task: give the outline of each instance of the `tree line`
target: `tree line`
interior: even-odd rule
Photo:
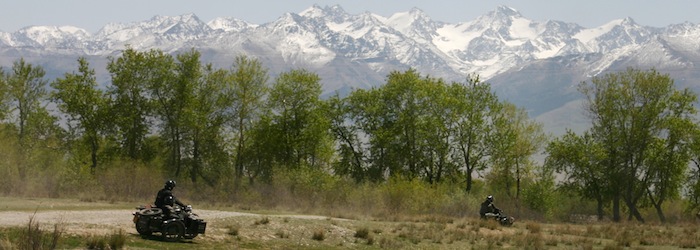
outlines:
[[[41,67],[17,60],[9,71],[0,70],[0,114],[5,132],[18,144],[24,158],[30,159],[37,148],[51,151],[69,166],[95,175],[111,162],[122,161],[140,162],[166,172],[166,176],[214,186],[224,182],[234,182],[234,188],[259,183],[273,183],[277,174],[290,170],[311,169],[358,183],[382,183],[394,178],[417,180],[430,184],[451,183],[468,193],[480,178],[516,201],[522,199],[529,207],[546,209],[552,206],[557,192],[572,192],[596,202],[599,216],[609,209],[617,222],[625,211],[628,217],[643,221],[639,208],[653,207],[664,221],[663,203],[673,199],[684,198],[693,206],[700,196],[699,167],[689,168],[690,163],[697,163],[700,150],[695,106],[696,96],[691,90],[677,90],[669,76],[655,71],[630,70],[606,75],[580,84],[579,89],[586,98],[586,108],[593,126],[580,135],[570,131],[561,137],[552,139],[543,132],[541,124],[529,118],[526,110],[498,98],[489,85],[473,75],[461,82],[446,82],[442,79],[423,76],[414,69],[389,73],[385,83],[369,89],[356,89],[347,95],[323,98],[319,75],[304,69],[295,69],[283,72],[273,79],[259,60],[242,55],[234,58],[230,68],[222,69],[202,62],[200,53],[194,49],[174,55],[158,50],[138,51],[128,47],[121,55],[109,58],[107,66],[111,81],[105,86],[98,84],[94,70],[84,58],[79,58],[77,70],[48,82]],[[19,160],[16,165],[18,178],[25,179],[32,161]],[[544,164],[534,157],[545,154]]]

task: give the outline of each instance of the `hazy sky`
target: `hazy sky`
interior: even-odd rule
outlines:
[[[0,31],[13,32],[26,26],[39,25],[49,25],[53,26],[70,25],[86,29],[94,33],[108,23],[128,23],[147,20],[157,15],[172,16],[193,13],[206,22],[218,17],[233,17],[253,23],[260,24],[273,21],[287,12],[298,13],[316,4],[320,6],[340,5],[347,13],[356,14],[369,11],[387,17],[394,13],[408,11],[414,7],[421,9],[434,20],[454,23],[470,21],[493,10],[500,5],[516,8],[523,16],[537,21],[556,20],[577,23],[585,27],[595,27],[616,19],[630,17],[642,25],[657,27],[686,22],[700,23],[700,1],[694,0],[554,0],[424,0],[336,0],[329,1],[317,0],[140,0],[121,0],[117,1],[97,0],[11,0],[0,3]]]

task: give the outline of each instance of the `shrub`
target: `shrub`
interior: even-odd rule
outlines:
[[[428,213],[435,209],[437,204],[441,204],[445,194],[438,190],[434,189],[427,183],[418,179],[406,180],[401,177],[392,177],[387,183],[383,185],[382,196],[384,208],[390,214],[394,214],[394,215],[402,213],[407,214],[415,214]]]
[[[358,229],[354,235],[354,237],[358,238],[367,239],[368,239],[369,235],[369,229],[365,227]]]
[[[374,238],[370,235],[366,238],[367,242],[367,245],[373,245],[374,243]]]
[[[0,239],[0,249],[14,249],[16,248],[11,241],[7,238],[2,238],[4,239]]]
[[[87,238],[85,245],[87,249],[94,249],[98,250],[111,249],[111,250],[118,249],[122,249],[126,242],[126,235],[122,229],[114,231],[111,235],[94,235]]]
[[[54,229],[51,233],[47,233],[39,227],[39,223],[35,220],[34,216],[31,216],[28,222],[27,226],[21,233],[20,237],[20,241],[18,244],[18,249],[54,249],[57,247],[59,242],[62,237],[64,232],[62,226],[59,224],[54,224]]]
[[[277,231],[275,235],[279,237],[280,238],[288,238],[290,237],[289,233],[281,229]]]
[[[317,230],[313,232],[312,239],[318,241],[323,241],[325,238],[325,234],[323,230]]]
[[[233,236],[237,236],[239,235],[240,225],[236,224],[234,225],[230,225],[228,226],[228,230],[227,234]]]
[[[86,244],[86,249],[102,250],[107,249],[108,249],[108,246],[107,241],[105,237],[96,236],[92,236],[87,239]]]
[[[270,221],[268,217],[264,217],[259,220],[255,221],[254,225],[265,225],[270,223]]]
[[[111,249],[122,249],[126,241],[126,236],[123,230],[119,228],[119,230],[115,232],[109,236],[109,245]]]
[[[158,189],[162,188],[163,181],[162,174],[154,171],[154,169],[147,166],[142,163],[137,163],[129,161],[123,162],[117,161],[107,166],[95,176],[99,182],[100,187],[106,194],[110,194],[110,196],[123,197],[142,199],[152,199]]]
[[[531,233],[536,234],[541,232],[541,225],[537,223],[533,222],[528,222],[526,225],[526,230],[527,228],[530,232]]]

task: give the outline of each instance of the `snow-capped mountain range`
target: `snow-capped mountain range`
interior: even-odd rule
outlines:
[[[194,48],[202,52],[204,61],[220,67],[230,67],[235,56],[244,54],[260,59],[273,75],[294,68],[303,68],[316,72],[321,76],[326,93],[337,91],[346,92],[353,88],[365,88],[382,84],[390,71],[414,68],[423,74],[452,81],[463,81],[471,74],[476,74],[494,86],[494,90],[505,99],[528,109],[532,115],[549,123],[545,126],[560,128],[568,124],[552,125],[553,121],[570,114],[571,109],[579,109],[580,98],[575,89],[576,84],[596,75],[629,67],[652,68],[671,74],[679,86],[700,89],[700,74],[696,65],[700,60],[700,24],[685,23],[659,28],[642,26],[627,18],[612,21],[599,27],[587,28],[574,23],[558,21],[534,21],[523,16],[516,10],[503,5],[471,21],[456,23],[437,22],[417,8],[385,17],[367,12],[355,15],[346,13],[340,6],[323,7],[315,5],[299,13],[287,13],[270,23],[254,24],[231,17],[220,17],[205,23],[193,13],[177,16],[156,16],[149,20],[131,23],[112,23],[93,34],[81,28],[70,26],[30,26],[11,33],[0,31],[0,66],[9,67],[14,60],[24,57],[27,61],[41,65],[57,75],[75,70],[78,56],[88,57],[99,72],[111,56],[117,56],[127,45],[139,50],[158,49],[173,53]]]

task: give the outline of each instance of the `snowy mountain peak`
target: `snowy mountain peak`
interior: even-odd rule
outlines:
[[[620,24],[620,25],[627,26],[639,26],[631,17],[627,17],[623,19],[622,20]]]
[[[311,19],[325,20],[327,22],[342,23],[348,20],[349,14],[344,11],[342,7],[338,5],[321,7],[318,5],[313,5],[313,6],[299,13],[299,15],[306,18]]]
[[[413,7],[409,12],[409,14],[417,18],[418,19],[430,19],[430,17],[422,10],[416,7]]]
[[[21,29],[15,33],[20,34],[24,34],[30,36],[40,36],[44,35],[53,36],[71,35],[83,37],[87,37],[91,34],[89,32],[83,29],[73,26],[31,26]]]
[[[228,17],[220,17],[214,19],[207,23],[208,26],[215,30],[221,30],[225,32],[240,32],[246,29],[250,28],[254,28],[259,25],[252,24],[236,18]]]
[[[284,13],[281,17],[274,21],[272,22],[275,23],[298,23],[300,15],[295,13],[287,12],[289,13]]]
[[[494,10],[485,15],[479,17],[474,21],[470,23],[471,29],[475,30],[485,30],[483,29],[500,30],[507,29],[513,24],[513,20],[520,19],[524,19],[520,13],[516,10],[512,8],[504,6],[499,6]]]
[[[316,4],[315,4],[298,14],[301,16],[302,16],[310,18],[316,18],[325,16],[327,13],[326,9],[325,9],[320,6]]]
[[[29,26],[31,27],[26,27],[14,33],[14,38],[12,38],[10,44],[14,44],[16,46],[29,46],[37,44],[50,47],[55,47],[59,44],[63,44],[67,41],[71,42],[88,40],[91,36],[89,32],[80,28],[72,26]]]
[[[515,17],[522,17],[522,16],[519,11],[513,8],[504,5],[500,5],[493,11],[489,13],[490,16],[502,18]]]
[[[176,24],[184,24],[196,26],[206,24],[198,18],[194,13],[188,13],[190,14],[185,14],[177,16],[157,16],[153,18],[151,23],[157,26],[168,26]]]
[[[408,12],[402,12],[396,13],[390,16],[387,20],[390,23],[406,25],[410,25],[416,22],[432,22],[431,18],[420,9],[414,7]]]
[[[384,21],[386,25],[395,29],[406,35],[422,42],[432,40],[433,37],[437,35],[436,31],[439,25],[435,22],[426,14],[421,10],[417,8],[413,8],[408,12],[395,13]]]

